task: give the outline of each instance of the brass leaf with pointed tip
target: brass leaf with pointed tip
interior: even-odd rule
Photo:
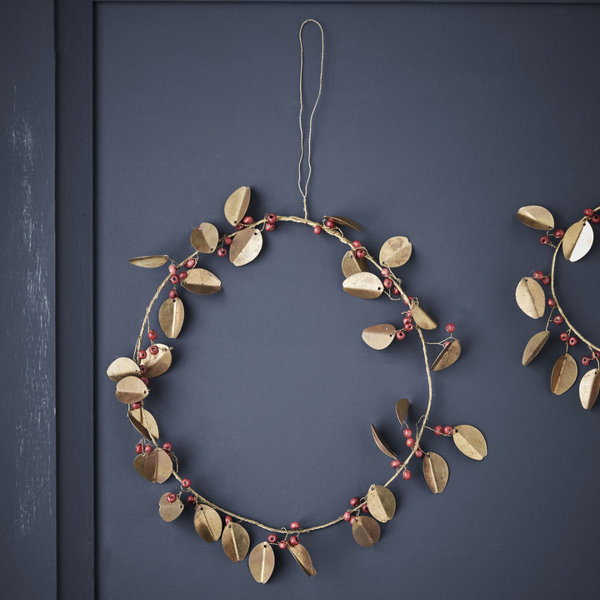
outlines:
[[[275,563],[275,555],[272,547],[268,542],[264,542],[257,545],[252,551],[249,556],[249,567],[252,575],[257,582],[265,584],[270,578],[273,572]]]
[[[430,452],[425,454],[423,461],[423,471],[425,479],[431,491],[435,494],[441,493],[446,487],[449,477],[449,471],[447,463],[441,456],[435,453]]]
[[[150,452],[146,458],[144,469],[146,478],[151,482],[164,483],[171,476],[173,469],[173,464],[170,455],[164,450],[160,448],[156,448]]]
[[[376,520],[367,516],[360,516],[355,518],[352,528],[353,537],[360,546],[367,548],[372,546],[379,541],[381,533],[380,527]]]
[[[342,271],[345,277],[347,278],[357,273],[364,272],[369,272],[369,265],[368,261],[364,258],[357,258],[353,251],[348,251],[344,256],[342,262]]]
[[[144,455],[137,455],[133,462],[134,468],[138,474],[147,479],[145,472],[145,466],[146,456]]]
[[[540,284],[534,279],[526,277],[519,282],[516,291],[516,300],[519,307],[526,315],[534,319],[540,318],[544,315],[546,304],[546,300],[544,292]]]
[[[107,369],[107,376],[113,381],[117,382],[128,376],[138,376],[142,374],[136,362],[129,358],[121,357],[113,361]]]
[[[383,284],[377,276],[371,273],[364,272],[362,273],[357,273],[344,280],[343,285],[343,290],[348,293],[359,298],[370,299],[374,299],[380,296],[383,292]]]
[[[317,573],[312,564],[312,561],[308,552],[302,544],[298,544],[295,546],[288,544],[287,546],[289,550],[299,565],[308,576],[316,575]]]
[[[453,429],[453,440],[456,446],[463,454],[472,459],[477,460],[482,460],[487,454],[487,443],[482,433],[476,428],[470,425],[459,425]]]
[[[145,377],[150,378],[156,377],[166,372],[170,367],[172,363],[172,355],[170,347],[159,343],[153,344],[158,347],[158,354],[154,355],[147,349],[147,357],[141,360],[141,364],[146,367]]]
[[[172,503],[167,500],[167,497],[171,494],[167,492],[160,497],[159,504],[159,513],[164,522],[171,522],[180,516],[184,508],[184,504],[178,496]]]
[[[203,223],[192,230],[190,237],[190,242],[193,248],[199,252],[209,254],[215,252],[219,239],[219,234],[217,228],[210,223]]]
[[[159,429],[156,421],[153,415],[147,410],[143,408],[129,410],[128,415],[129,420],[139,433],[147,439],[156,440],[159,438]]]
[[[406,420],[410,404],[410,401],[407,399],[401,399],[397,401],[395,409],[397,417],[401,425],[406,423]]]
[[[250,539],[249,535],[243,526],[237,523],[230,523],[225,525],[222,536],[222,545],[225,552],[229,559],[233,562],[238,562],[244,560],[250,548]]]
[[[363,231],[362,226],[355,221],[351,219],[345,217],[337,216],[325,216],[323,220],[331,220],[337,225],[341,227],[347,227],[359,232]]]
[[[234,226],[241,222],[247,211],[250,200],[251,192],[250,187],[242,186],[232,193],[226,201],[224,209],[225,217],[230,224]]]
[[[539,230],[545,230],[545,231],[554,229],[554,218],[548,209],[540,206],[531,205],[520,208],[516,215],[521,222],[530,227]]]
[[[379,256],[379,261],[382,266],[389,268],[399,267],[405,264],[410,258],[412,251],[412,245],[406,236],[397,236],[389,239],[382,245]]]
[[[554,366],[551,377],[551,392],[556,395],[561,395],[570,389],[577,380],[578,372],[578,367],[576,362],[572,356],[568,353],[565,353],[557,360]]]
[[[600,391],[600,369],[594,369],[587,372],[581,379],[579,391],[581,403],[584,409],[589,410],[594,406]]]
[[[245,265],[256,259],[262,249],[263,241],[262,233],[257,229],[249,228],[241,231],[236,235],[230,247],[229,256],[230,262],[237,267]]]
[[[140,378],[133,376],[126,376],[117,383],[116,396],[119,401],[125,404],[130,404],[138,402],[144,399],[149,393],[148,388]]]
[[[437,328],[437,324],[423,308],[419,305],[414,305],[411,309],[413,318],[417,326],[421,328],[421,329],[430,330]]]
[[[203,504],[198,504],[195,510],[194,519],[194,525],[197,533],[202,539],[210,543],[216,541],[220,538],[222,530],[222,520],[218,513],[210,506]]]
[[[522,361],[523,366],[529,365],[539,353],[545,345],[550,335],[550,331],[545,330],[534,335],[527,344],[523,352]]]
[[[184,306],[182,300],[178,297],[174,299],[169,298],[164,301],[160,308],[158,317],[160,326],[165,336],[171,339],[176,339],[181,331],[184,320]]]
[[[390,324],[378,324],[364,329],[361,336],[364,342],[373,349],[380,350],[387,348],[393,341],[396,333],[396,328]]]
[[[377,520],[384,523],[392,519],[395,513],[396,507],[396,500],[394,494],[386,487],[379,485],[371,485],[367,495],[366,500],[370,514]]]
[[[210,295],[218,292],[223,288],[220,279],[211,272],[201,268],[195,268],[188,271],[187,278],[180,283],[186,290],[199,295]]]
[[[136,266],[147,268],[154,268],[159,267],[165,264],[168,259],[168,255],[151,255],[149,256],[142,256],[128,259],[130,263]]]
[[[448,367],[455,363],[461,355],[461,346],[459,340],[455,338],[447,341],[449,342],[442,350],[431,366],[431,371],[439,371]]]
[[[587,219],[582,219],[569,227],[564,235],[562,246],[564,257],[571,262],[576,262],[585,256],[590,250],[593,244],[594,238],[594,232],[592,227]]]
[[[373,424],[371,424],[371,427],[373,438],[376,444],[381,451],[388,456],[394,459],[398,459],[396,453],[394,452],[386,441],[379,433]]]

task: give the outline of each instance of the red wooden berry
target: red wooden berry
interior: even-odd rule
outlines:
[[[143,452],[143,448],[142,444],[137,444],[135,448],[135,450],[137,454],[141,454]]]
[[[407,438],[412,437],[412,430],[409,428],[408,428],[403,431],[404,438],[405,437]]]
[[[446,330],[448,333],[452,333],[454,332],[456,328],[454,324],[452,323],[448,323],[446,326]]]
[[[355,240],[352,242],[352,246],[355,248],[359,248],[363,245],[362,244],[359,240]]]
[[[404,331],[397,331],[396,334],[396,339],[400,341],[404,339],[406,334],[405,333]]]
[[[177,273],[177,266],[174,264],[170,264],[168,268],[169,271],[172,275]]]
[[[542,245],[546,245],[549,244],[549,237],[545,235],[540,238],[540,242]]]
[[[391,279],[387,278],[386,277],[383,281],[383,284],[386,289],[391,289],[392,285],[393,287],[393,282]]]
[[[249,216],[246,216],[242,219],[242,223],[245,224],[252,224],[254,221],[253,217]]]
[[[350,521],[350,520],[352,517],[351,513],[348,511],[346,511],[343,516],[345,521]]]
[[[567,342],[569,337],[567,333],[565,332],[564,332],[560,334],[560,337],[561,341],[566,342]]]
[[[170,281],[173,285],[176,285],[178,282],[179,284],[179,277],[175,274],[171,276]]]
[[[400,467],[402,463],[398,460],[395,460],[391,461],[391,467],[395,469],[399,468]]]
[[[412,437],[407,439],[406,438],[406,443],[407,447],[411,448],[415,445],[415,441]]]
[[[407,323],[404,328],[407,332],[412,331],[414,329],[414,325],[411,323]]]
[[[168,442],[165,442],[162,447],[163,447],[163,450],[170,452],[172,449],[172,444]]]
[[[225,523],[228,524],[232,522],[232,517],[230,515],[226,515],[225,519]]]
[[[361,508],[362,512],[365,513],[369,513],[369,510],[367,504],[364,504]]]
[[[335,227],[335,223],[331,220],[326,220],[325,222],[325,226],[328,228],[333,228]]]
[[[584,366],[588,366],[590,364],[591,360],[591,358],[587,356],[583,356],[585,357],[582,357],[581,361]]]
[[[415,456],[418,458],[422,458],[423,454],[423,452],[419,449],[418,448],[415,452]]]
[[[295,522],[297,521],[290,523],[290,527],[292,530],[296,530],[300,529],[300,525],[299,522]]]
[[[159,348],[155,345],[154,345],[149,348],[149,350],[150,354],[155,355],[157,355],[159,352]]]
[[[554,299],[552,298],[548,298],[547,301],[547,305],[550,307],[555,307],[556,305],[556,303]]]
[[[183,270],[179,272],[178,276],[180,280],[184,280],[186,279],[188,275],[187,271],[183,271]]]
[[[533,275],[534,279],[539,280],[543,279],[544,276],[542,271],[536,270]]]
[[[158,335],[156,331],[154,330],[149,330],[147,336],[150,340],[154,340],[157,339]]]
[[[568,342],[570,344],[568,345],[573,347],[577,345],[579,341],[576,337],[571,336]]]
[[[543,285],[547,285],[546,286],[550,284],[550,278],[548,276],[544,276],[541,281]]]
[[[141,406],[141,402],[137,402],[132,404],[131,405],[131,409],[134,410],[139,409]]]
[[[589,208],[586,208],[584,211],[584,215],[587,217],[591,217],[595,214],[594,213],[593,209]]]
[[[151,445],[145,445],[144,448],[144,452],[147,454],[151,452],[152,452],[153,449]]]
[[[146,377],[141,377],[140,379],[147,387],[149,384],[149,379]]]
[[[270,232],[274,231],[275,227],[275,224],[270,222],[265,225],[265,230]]]
[[[224,239],[224,243],[227,245],[231,245],[233,241],[234,240],[230,237],[225,237]]]
[[[445,426],[444,429],[444,434],[448,435],[452,435],[453,431],[453,427],[449,426]]]
[[[594,215],[591,219],[592,223],[596,224],[600,223],[600,214],[594,214]]]
[[[222,247],[217,250],[217,255],[220,257],[225,257],[227,254],[227,250],[224,248]]]
[[[434,430],[436,435],[441,435],[443,432],[443,427],[439,425],[437,426],[435,426]]]
[[[188,488],[191,486],[191,482],[189,479],[185,478],[181,481],[181,486],[184,488]]]
[[[197,501],[194,495],[189,495],[187,498],[187,503],[191,505],[195,505],[197,502]]]
[[[404,470],[403,473],[403,477],[405,480],[409,480],[411,477],[411,472],[407,470]]]
[[[562,239],[563,238],[565,233],[564,231],[565,230],[559,229],[554,232],[554,236],[558,239]]]
[[[176,290],[170,290],[169,295],[170,298],[172,299],[176,299],[178,296],[178,294]]]
[[[593,351],[592,354],[592,359],[596,360],[600,359],[600,352],[598,351]]]
[[[245,228],[243,223],[238,223],[235,227],[235,229],[239,231]]]
[[[144,365],[140,365],[139,368],[142,375],[146,374],[147,370],[147,367]]]
[[[272,213],[268,215],[267,218],[268,223],[274,224],[277,220],[277,218],[275,214]]]
[[[390,270],[386,268],[383,268],[381,271],[381,276],[385,278],[389,277],[390,273]]]
[[[350,523],[353,525],[356,521],[356,517],[354,516],[352,516],[350,520]]]
[[[410,318],[412,318],[413,315],[412,310],[408,310],[407,312],[406,310],[406,316]]]
[[[171,493],[167,495],[167,500],[169,503],[173,503],[176,501],[177,497],[174,493]]]
[[[321,234],[322,230],[322,228],[318,225],[313,228],[313,230],[314,234],[318,235]]]
[[[366,255],[366,251],[362,249],[358,249],[357,251],[356,249],[356,257],[359,258],[364,258]]]
[[[195,259],[188,259],[185,264],[186,268],[191,269],[195,267],[196,261]]]
[[[403,320],[403,324],[406,325],[410,323],[412,323],[412,318],[408,317],[404,317]]]
[[[142,350],[141,349],[138,353],[138,357],[143,360],[144,359],[148,356],[147,355],[146,351]]]
[[[272,544],[276,543],[278,539],[276,535],[272,534],[271,533],[268,537],[268,542]]]
[[[292,546],[297,546],[299,543],[297,536],[291,536],[289,539],[289,544]]]
[[[352,497],[350,501],[351,506],[354,507],[358,506],[360,503],[360,499],[357,497]]]
[[[399,289],[396,287],[394,287],[392,291],[393,294],[395,295],[399,295],[401,293]]]
[[[287,543],[284,541],[280,541],[278,545],[280,549],[284,550],[285,549],[287,548]]]
[[[553,318],[553,322],[557,325],[561,325],[564,321],[563,317],[559,315],[558,315]]]

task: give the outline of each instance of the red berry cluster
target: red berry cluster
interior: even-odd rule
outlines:
[[[533,276],[536,280],[541,282],[542,284],[546,286],[550,284],[550,277],[543,274],[543,272],[538,270],[534,272]]]
[[[450,436],[453,434],[454,428],[450,426],[447,426],[443,427],[439,425],[435,426],[434,430],[435,434],[439,436],[440,435]]]
[[[593,351],[591,355],[592,356],[583,356],[581,360],[581,361],[584,366],[588,366],[593,360],[600,361],[600,352],[596,351]]]

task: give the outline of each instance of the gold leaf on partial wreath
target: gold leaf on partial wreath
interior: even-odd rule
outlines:
[[[141,375],[141,372],[136,362],[129,358],[121,357],[113,361],[107,369],[107,376],[113,381],[117,382],[126,377],[129,376]]]
[[[544,315],[546,304],[546,300],[544,292],[540,284],[534,279],[526,277],[519,282],[516,291],[516,300],[519,307],[526,315],[534,319],[540,318]]]
[[[569,353],[564,353],[557,361],[554,366],[551,377],[551,392],[556,395],[561,395],[570,389],[577,379],[578,373],[577,363]]]
[[[129,420],[139,433],[146,438],[152,440],[152,439],[156,440],[160,437],[157,422],[151,413],[142,407],[141,408],[130,410],[128,413]]]
[[[426,330],[432,330],[436,328],[437,324],[423,308],[419,305],[414,305],[411,309],[412,313],[412,317],[419,328]]]
[[[201,268],[195,268],[188,271],[187,278],[182,281],[181,284],[186,290],[199,295],[210,295],[218,292],[223,288],[220,279],[215,275],[209,271]]]
[[[229,559],[233,562],[238,562],[244,560],[250,548],[250,539],[249,535],[243,526],[237,523],[230,523],[225,525],[222,537],[222,545],[225,552]]]
[[[589,371],[582,377],[579,390],[580,392],[580,400],[584,409],[589,410],[593,407],[600,391],[600,370],[594,369]]]
[[[554,229],[554,219],[549,210],[543,207],[534,205],[530,206],[526,206],[519,209],[516,215],[519,220],[526,225],[534,229],[547,231]]]
[[[144,455],[139,455],[134,459],[133,464],[135,469],[137,473],[146,479],[147,479],[145,472],[145,466],[146,456]]]
[[[392,519],[395,513],[396,507],[396,500],[394,494],[386,487],[379,485],[371,485],[368,493],[366,499],[367,504],[370,514],[377,520],[384,523]]]
[[[379,541],[381,533],[380,527],[376,520],[367,516],[360,516],[355,518],[352,528],[353,537],[360,546],[368,548],[372,546]]]
[[[149,256],[142,256],[128,259],[130,263],[136,266],[147,268],[154,268],[159,267],[165,264],[168,259],[168,255],[151,255]]]
[[[166,522],[171,522],[180,516],[184,508],[184,504],[178,496],[175,501],[171,503],[167,500],[169,493],[165,493],[159,500],[159,513],[162,519]]]
[[[194,526],[199,536],[204,540],[210,543],[216,541],[220,538],[222,530],[222,520],[218,513],[210,506],[203,504],[199,504],[196,508],[194,518]]]
[[[550,335],[550,331],[545,330],[534,335],[527,344],[523,352],[522,361],[523,366],[529,365],[539,353],[545,345]]]
[[[364,258],[357,258],[353,251],[348,251],[344,256],[342,262],[342,269],[343,273],[346,278],[357,273],[364,272],[369,272],[369,265],[368,261]]]
[[[257,582],[265,584],[270,578],[273,572],[275,563],[275,555],[272,547],[268,542],[264,542],[257,545],[252,551],[249,556],[249,567],[252,575]]]
[[[404,265],[410,258],[412,251],[412,245],[406,236],[397,236],[389,239],[382,245],[379,256],[379,261],[383,267],[394,268]]]
[[[373,438],[376,444],[381,451],[388,456],[394,459],[398,458],[395,452],[394,452],[386,441],[379,433],[373,424],[371,424],[371,427]]]
[[[143,400],[149,393],[147,386],[141,380],[139,377],[131,376],[126,376],[117,383],[116,396],[119,401],[125,404],[131,404]]]
[[[470,425],[459,425],[453,429],[453,440],[457,448],[468,457],[475,460],[482,460],[487,454],[487,446],[486,441],[482,433],[476,428]]]
[[[194,249],[200,252],[209,254],[214,252],[217,246],[219,238],[219,234],[217,228],[210,223],[203,223],[199,226],[194,228],[190,236],[190,243]]]
[[[337,216],[325,216],[323,220],[331,220],[337,225],[341,227],[347,227],[359,232],[363,231],[362,226],[355,221],[351,219],[345,217]]]
[[[141,360],[141,364],[145,366],[147,370],[146,369],[145,377],[150,378],[156,377],[166,372],[170,367],[172,363],[172,355],[170,347],[160,343],[152,344],[158,347],[158,354],[154,355],[150,353],[149,348],[147,351],[147,357]]]
[[[461,353],[461,346],[459,340],[454,338],[454,339],[449,340],[431,366],[431,371],[438,371],[449,367],[457,361]]]
[[[234,226],[241,222],[247,211],[251,194],[250,188],[244,186],[239,188],[230,195],[225,204],[224,211],[227,221]]]
[[[423,471],[425,479],[431,491],[435,494],[441,493],[446,487],[449,477],[449,470],[446,461],[439,455],[435,453],[429,452],[425,454],[423,461]]]
[[[371,273],[363,272],[361,273],[357,273],[344,280],[343,285],[344,291],[356,297],[367,299],[374,299],[380,296],[383,292],[383,284],[377,276]]]
[[[372,348],[378,350],[386,349],[393,341],[396,333],[396,328],[390,324],[379,324],[364,329],[361,336],[364,342]]]
[[[237,267],[246,265],[255,259],[259,254],[262,248],[263,242],[263,238],[261,232],[257,229],[249,228],[241,231],[235,236],[230,247],[229,256],[230,262]]]
[[[291,553],[297,562],[303,570],[308,576],[316,575],[316,571],[314,568],[309,554],[305,547],[302,544],[298,544],[295,546],[288,544],[288,548]]]
[[[406,420],[410,404],[410,401],[407,399],[401,399],[397,401],[395,409],[397,417],[401,425],[406,423]]]
[[[563,253],[566,259],[572,262],[576,262],[585,256],[591,248],[594,240],[594,232],[592,227],[587,219],[582,219],[568,228],[564,236],[562,245]]]
[[[177,338],[182,328],[184,320],[184,306],[182,300],[178,297],[174,299],[169,298],[164,301],[160,308],[158,318],[160,326],[165,336],[171,339]]]
[[[147,455],[144,467],[146,477],[150,482],[163,483],[171,476],[173,469],[173,464],[170,455],[164,450],[160,448],[156,448]]]

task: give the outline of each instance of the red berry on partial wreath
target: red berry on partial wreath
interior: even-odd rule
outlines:
[[[437,426],[435,426],[434,430],[436,435],[441,435],[443,432],[443,427],[439,425]]]
[[[335,227],[335,223],[331,220],[326,220],[325,222],[325,226],[328,228],[333,228]]]
[[[235,224],[235,229],[239,231],[243,229],[244,229],[244,224],[241,222],[236,225]]]
[[[591,358],[587,356],[583,356],[585,357],[582,357],[581,361],[584,366],[588,366],[590,364],[591,360]]]
[[[141,377],[140,379],[147,387],[149,384],[149,379],[146,377]]]
[[[287,544],[286,541],[280,541],[278,545],[280,549],[284,550],[285,549],[287,548]]]
[[[354,516],[352,516],[350,520],[350,523],[353,525],[356,521],[356,517]]]
[[[177,266],[174,264],[170,264],[168,268],[169,271],[172,275],[177,273]]]
[[[164,448],[162,449],[168,452],[172,451],[172,444],[168,442],[165,442],[162,447]]]
[[[584,215],[587,217],[591,217],[595,214],[594,213],[593,209],[589,208],[586,208],[584,211]]]
[[[552,298],[548,298],[547,301],[547,305],[552,308],[556,306],[556,303],[554,299]]]
[[[536,270],[533,275],[534,279],[539,280],[543,279],[544,276],[542,271]]]
[[[137,444],[135,448],[135,450],[137,454],[141,454],[143,452],[143,448],[142,444]]]
[[[393,281],[391,279],[387,278],[386,277],[383,281],[383,284],[386,289],[391,289],[393,285]]]
[[[232,521],[232,517],[230,515],[226,515],[225,518],[225,522],[226,524],[230,524]]]
[[[406,335],[404,331],[397,331],[396,334],[396,339],[400,341],[404,339]]]
[[[196,505],[197,501],[194,495],[189,495],[187,498],[187,503],[191,505]]]
[[[159,348],[155,345],[154,345],[149,348],[149,350],[150,354],[155,355],[157,355],[159,352]]]
[[[265,230],[270,232],[274,231],[275,227],[275,224],[270,222],[265,225]]]
[[[456,328],[454,324],[452,323],[448,323],[446,326],[446,330],[448,333],[452,333],[454,332]]]
[[[151,445],[145,445],[144,448],[144,453],[148,454],[148,453],[152,452],[153,449]]]
[[[351,513],[348,511],[346,511],[343,516],[345,521],[350,521],[350,520],[352,517]]]
[[[407,470],[403,471],[403,477],[405,480],[409,480],[411,477],[411,472]]]
[[[143,360],[144,359],[148,356],[147,355],[146,351],[142,350],[141,349],[138,353],[138,357]]]
[[[321,234],[322,230],[321,226],[316,225],[313,229],[314,234],[318,235]]]
[[[418,458],[422,458],[423,454],[423,452],[419,449],[418,448],[415,452],[415,456]]]
[[[412,318],[413,315],[412,310],[408,310],[407,312],[406,310],[406,316],[410,318]]]
[[[600,215],[598,214],[594,214],[594,215],[591,219],[592,223],[596,224],[600,223]]]
[[[300,525],[299,522],[293,522],[290,524],[290,528],[293,530],[297,530],[300,529]]]
[[[565,230],[559,229],[554,232],[554,236],[558,239],[562,239],[563,238],[565,233],[564,231]]]
[[[191,486],[191,482],[189,479],[185,478],[181,481],[181,486],[184,488],[188,488]]]
[[[297,546],[299,543],[297,536],[291,536],[289,539],[289,544],[292,546]]]
[[[406,438],[406,443],[407,447],[411,448],[415,445],[415,441],[412,437],[407,439]]]
[[[231,245],[233,241],[234,240],[230,237],[225,237],[224,239],[224,243],[227,245]]]
[[[357,251],[356,249],[356,257],[359,258],[364,258],[366,255],[366,251],[362,249],[358,249]]]
[[[156,331],[154,330],[149,330],[147,336],[150,340],[154,340],[157,339],[158,335]]]
[[[170,298],[172,299],[176,299],[178,296],[178,294],[176,290],[170,290],[169,295]]]
[[[253,217],[249,216],[246,216],[242,219],[242,223],[245,224],[252,224],[254,221]]]
[[[412,331],[414,329],[414,325],[411,323],[407,323],[404,328],[407,332]]]
[[[395,460],[391,461],[391,467],[395,469],[399,468],[401,466],[401,462],[398,460]]]
[[[548,245],[549,243],[549,237],[545,235],[540,238],[540,243],[543,245]]]
[[[444,434],[448,435],[452,435],[453,431],[453,427],[449,426],[445,426],[444,429]]]
[[[360,505],[360,499],[357,497],[353,497],[350,501],[351,506],[354,507],[358,506],[359,503]]]
[[[598,351],[593,351],[592,354],[592,359],[596,360],[600,359],[600,352]]]
[[[409,428],[408,428],[403,431],[404,438],[405,437],[407,438],[412,437],[412,430]]]
[[[563,317],[559,315],[558,315],[553,318],[553,320],[554,324],[559,325],[561,325],[564,321]]]
[[[573,347],[577,345],[579,340],[575,337],[571,336],[568,342],[570,344],[568,345]]]
[[[178,276],[180,280],[184,280],[186,279],[188,275],[187,271],[180,271],[178,275]]]
[[[226,249],[222,247],[217,250],[217,255],[220,257],[224,257],[227,255],[227,251]]]
[[[352,246],[355,248],[360,248],[362,245],[361,241],[355,240],[352,242]]]
[[[369,513],[369,510],[367,504],[364,504],[361,508],[362,512],[365,513]]]
[[[141,408],[141,402],[138,402],[131,404],[131,409],[134,410]]]
[[[196,261],[195,259],[188,259],[185,264],[186,268],[191,269],[195,267]]]
[[[145,375],[147,371],[147,367],[144,365],[140,365],[139,367],[141,375]]]
[[[173,285],[176,285],[178,282],[179,284],[179,277],[175,274],[171,276],[170,281]]]
[[[166,498],[169,503],[173,503],[177,500],[177,496],[173,493],[171,493],[167,495],[167,498]]]
[[[268,537],[268,542],[272,544],[276,543],[278,539],[276,535],[272,534],[271,533]]]
[[[406,325],[410,323],[412,323],[412,318],[408,317],[404,317],[403,320],[403,324]]]
[[[547,285],[546,286],[550,284],[550,278],[548,276],[544,276],[541,281],[543,285]]]
[[[401,293],[399,289],[396,287],[394,287],[392,291],[393,294],[395,295],[399,295]]]
[[[567,342],[569,337],[567,333],[565,332],[564,332],[560,334],[560,337],[561,341],[566,342]]]
[[[274,224],[277,220],[277,218],[275,214],[272,213],[268,215],[267,218],[268,223]]]
[[[383,268],[381,271],[381,276],[385,278],[389,277],[390,273],[390,270],[386,268]]]

